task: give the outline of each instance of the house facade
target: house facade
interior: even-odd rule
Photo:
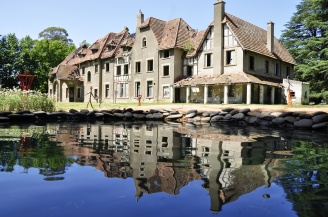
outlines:
[[[307,103],[303,94],[309,95],[307,84],[300,82],[294,82],[294,86],[287,90],[283,82],[283,78],[292,81],[296,62],[279,40],[274,37],[274,24],[269,22],[265,30],[225,12],[225,2],[220,0],[214,3],[214,20],[206,30],[197,31],[192,28],[181,18],[168,21],[163,21],[153,17],[144,19],[144,15],[141,11],[137,14],[136,31],[132,35],[126,27],[119,33],[110,33],[97,41],[89,47],[81,47],[71,54],[58,66],[52,70],[49,82],[49,94],[59,101],[78,101],[87,102],[91,99],[103,102],[137,102],[138,98],[143,102],[184,102],[228,104],[234,103],[255,104],[279,104],[287,102],[287,96],[290,91],[297,92],[298,102]]]

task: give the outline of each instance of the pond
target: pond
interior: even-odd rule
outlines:
[[[212,216],[216,214],[220,216],[328,216],[328,146],[327,131],[317,132],[246,127],[226,125],[194,125],[168,124],[153,122],[141,123],[111,123],[107,124],[94,122],[85,124],[73,123],[60,123],[44,125],[0,125],[0,216],[44,217],[59,216],[181,216]]]

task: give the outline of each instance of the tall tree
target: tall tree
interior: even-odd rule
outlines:
[[[18,85],[17,80],[17,75],[19,72],[17,69],[17,62],[19,58],[20,49],[19,44],[19,42],[15,34],[9,34],[0,37],[0,75],[1,73],[0,80],[0,85],[2,85],[2,87],[10,87]]]
[[[51,68],[55,67],[65,59],[67,55],[76,49],[74,44],[68,45],[64,41],[43,39],[44,40],[37,41],[35,45],[31,51],[32,58],[39,63],[38,64],[37,68],[34,72],[35,76],[35,81],[33,84],[34,89],[38,89],[42,92],[47,92],[48,86],[49,73]]]
[[[311,91],[318,93],[328,92],[328,0],[302,0],[300,4],[296,6],[297,10],[292,17],[290,21],[286,24],[286,28],[283,32],[281,40],[294,57],[297,63],[295,70],[295,75],[299,80],[310,82]]]
[[[65,28],[57,27],[48,27],[48,28],[39,33],[39,38],[43,39],[56,40],[63,41],[67,43],[69,45],[73,43],[72,39],[69,39],[68,37],[69,35]]]

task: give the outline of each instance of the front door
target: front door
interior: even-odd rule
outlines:
[[[69,87],[69,102],[74,102],[74,92],[75,88],[73,87]]]

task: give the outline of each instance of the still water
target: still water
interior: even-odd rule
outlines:
[[[151,122],[146,123],[124,123],[108,124],[100,123],[78,124],[65,123],[37,126],[12,126],[0,125],[0,217],[6,217],[97,216],[214,216],[280,216],[328,216],[328,145],[327,132],[292,131],[255,128],[250,127],[198,125],[173,125]]]

